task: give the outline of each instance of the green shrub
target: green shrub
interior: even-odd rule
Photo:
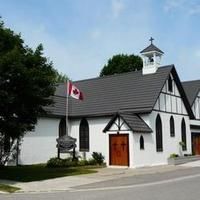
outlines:
[[[79,162],[77,164],[80,166],[84,166],[89,165],[87,160],[84,159],[84,160],[77,161]]]
[[[92,158],[88,160],[88,165],[97,165],[97,161],[94,159]]]
[[[179,155],[174,153],[173,153],[171,154],[170,154],[169,158],[174,158],[179,157]]]
[[[94,157],[88,160],[88,161],[84,159],[85,160],[80,160],[76,159],[74,160],[70,157],[71,158],[61,159],[56,157],[52,158],[50,158],[47,162],[46,167],[52,168],[73,167],[79,166],[94,165],[102,165],[104,162],[104,157],[101,153],[93,152],[92,157]]]
[[[60,167],[64,164],[63,163],[62,159],[56,158],[57,157],[53,158],[50,158],[47,162],[46,166],[49,167],[53,167],[51,168],[56,167]]]
[[[93,159],[97,162],[95,163],[101,165],[104,163],[104,155],[103,157],[102,153],[94,152],[92,154]]]
[[[65,167],[69,167],[76,166],[77,164],[77,162],[76,161],[72,161],[72,160],[71,158],[61,159],[60,159],[56,157],[54,158],[52,158],[48,160],[46,166],[50,168],[56,168]]]

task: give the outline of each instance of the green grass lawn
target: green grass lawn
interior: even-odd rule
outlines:
[[[44,166],[46,165],[28,165],[24,166],[5,166],[7,167],[0,168],[0,179],[4,179],[16,181],[25,182],[35,181],[44,180],[48,179],[61,177],[66,176],[78,175],[83,174],[93,173],[97,172],[93,169],[86,167],[81,167],[61,168],[48,168]]]
[[[12,193],[18,191],[16,190],[20,190],[20,188],[15,187],[3,184],[0,184],[0,191]]]

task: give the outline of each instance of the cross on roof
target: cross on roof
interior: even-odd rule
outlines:
[[[152,43],[150,44],[153,44],[154,37],[153,39],[152,37],[148,40]]]

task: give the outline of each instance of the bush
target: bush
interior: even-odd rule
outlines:
[[[97,161],[94,159],[92,158],[88,160],[88,165],[97,165]]]
[[[80,166],[84,166],[89,165],[88,161],[86,160],[80,160],[80,162],[79,160],[77,164]]]
[[[61,167],[63,164],[61,159],[57,158],[50,158],[47,162],[46,166],[49,167]]]
[[[77,164],[77,162],[76,161],[72,161],[72,159],[70,158],[64,159],[60,159],[56,157],[54,158],[52,158],[48,160],[46,166],[50,168],[56,168],[65,167],[69,167],[76,166]]]
[[[170,154],[169,158],[174,158],[179,157],[179,155],[174,153],[172,154]]]
[[[104,162],[104,156],[101,154],[103,153],[93,152],[92,155],[93,158],[96,163],[97,164],[102,165]]]
[[[52,158],[50,158],[47,162],[46,167],[52,168],[73,167],[79,166],[94,165],[102,165],[104,162],[104,157],[101,153],[93,152],[92,156],[93,158],[88,160],[88,161],[84,159],[82,160],[77,160],[79,159],[74,160],[70,157],[71,158],[61,159],[56,157]]]

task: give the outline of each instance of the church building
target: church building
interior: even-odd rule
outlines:
[[[90,159],[93,152],[99,152],[104,155],[107,166],[123,166],[132,168],[167,164],[167,160],[171,154],[200,154],[200,81],[181,82],[174,65],[161,66],[161,59],[164,53],[154,45],[151,39],[151,44],[146,48],[140,52],[143,60],[143,70],[77,81],[72,83],[84,93],[84,99],[82,102],[72,98],[68,98],[68,106],[66,107],[66,84],[59,84],[56,89],[53,99],[55,104],[45,108],[48,114],[39,118],[34,131],[26,134],[22,142],[19,158],[20,164],[33,164],[46,162],[49,158],[57,156],[56,139],[66,134],[66,110],[68,114],[68,135],[77,139],[77,145],[76,150],[83,159]]]

